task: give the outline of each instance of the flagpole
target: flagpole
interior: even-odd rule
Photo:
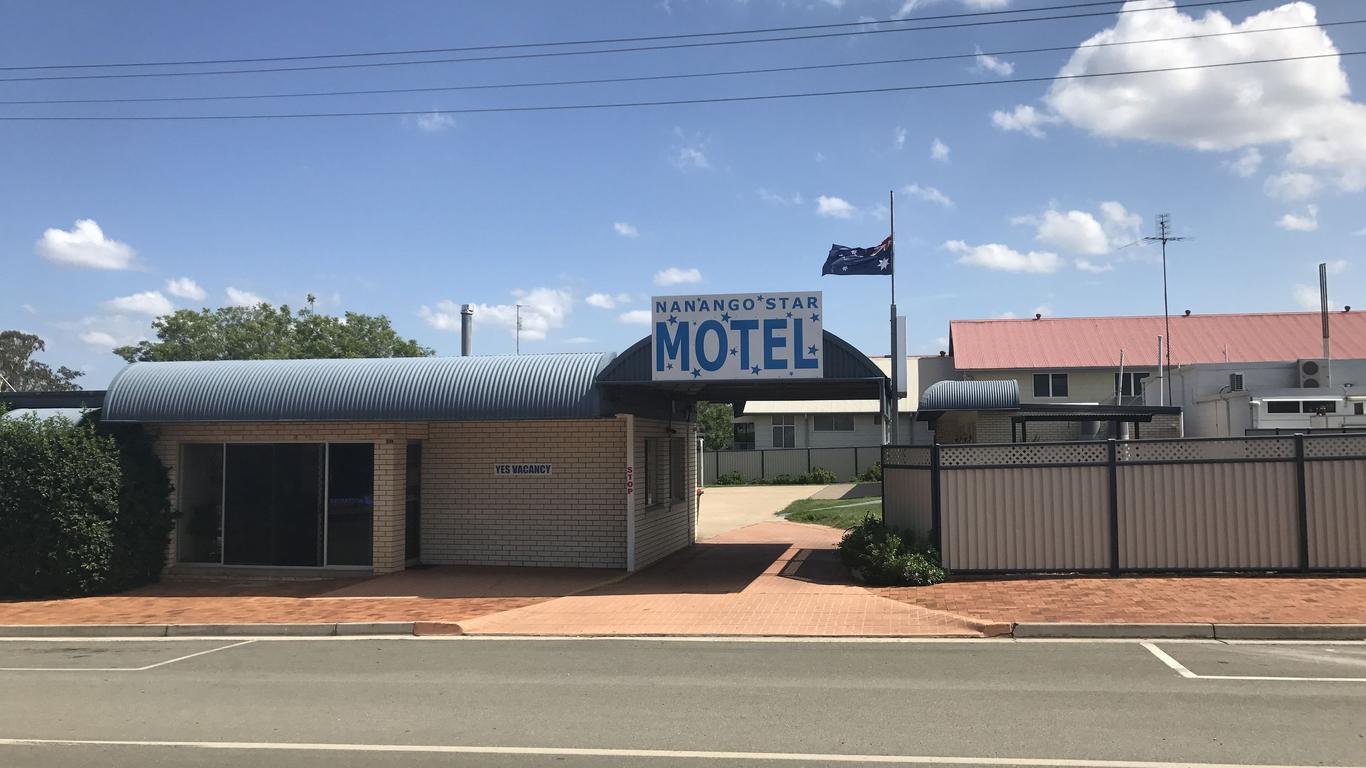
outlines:
[[[889,356],[892,388],[890,403],[890,443],[896,445],[899,441],[899,399],[898,395],[899,387],[898,374],[900,363],[897,359],[897,318],[895,284],[895,216],[894,190],[889,190],[889,221],[890,227],[889,242],[891,246],[891,265],[890,344]]]

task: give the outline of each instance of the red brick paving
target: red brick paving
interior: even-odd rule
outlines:
[[[1165,623],[1366,624],[1366,578],[1229,576],[1225,577],[1087,577],[956,581],[925,588],[878,588],[877,594],[909,604],[974,617],[980,620],[1012,622]]]

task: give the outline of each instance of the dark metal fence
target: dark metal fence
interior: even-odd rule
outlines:
[[[736,472],[745,483],[760,480],[772,480],[783,475],[794,477],[810,473],[813,468],[823,468],[832,471],[840,482],[852,481],[881,459],[881,446],[860,446],[853,447],[769,449],[717,451],[705,451],[703,457],[703,481],[705,485],[715,485],[720,477]]]

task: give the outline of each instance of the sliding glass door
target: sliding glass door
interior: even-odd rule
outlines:
[[[180,519],[177,532],[178,558],[181,562],[274,566],[366,566],[372,563],[373,492],[374,464],[373,443],[281,443],[273,444],[189,444],[182,446],[180,474]]]

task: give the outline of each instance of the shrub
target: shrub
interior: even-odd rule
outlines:
[[[800,484],[799,481],[805,477],[795,477],[788,474],[779,474],[767,482],[776,485],[783,485]]]
[[[879,461],[872,465],[862,473],[858,475],[857,480],[861,482],[880,482],[882,479],[882,467]]]
[[[891,528],[871,512],[860,523],[845,534],[839,545],[841,560],[862,580],[875,585],[892,585],[923,586],[942,582],[945,578],[938,553],[930,544],[913,533]]]
[[[0,595],[84,594],[106,586],[114,539],[114,523],[119,513],[120,456],[112,438],[98,435],[90,425],[74,425],[60,417],[42,419],[32,415],[21,418],[0,420],[0,532]]]
[[[813,467],[805,477],[809,484],[829,484],[838,482],[838,477],[833,471],[823,467]]]
[[[58,417],[43,419],[33,416],[0,421],[0,532],[0,595],[74,595],[128,588],[159,577],[174,517],[169,498],[171,487],[166,469],[153,451],[152,442],[139,427],[102,428],[85,419],[78,426]]]
[[[737,471],[733,471],[721,474],[716,479],[716,485],[735,485],[742,484],[744,480],[743,476]]]

